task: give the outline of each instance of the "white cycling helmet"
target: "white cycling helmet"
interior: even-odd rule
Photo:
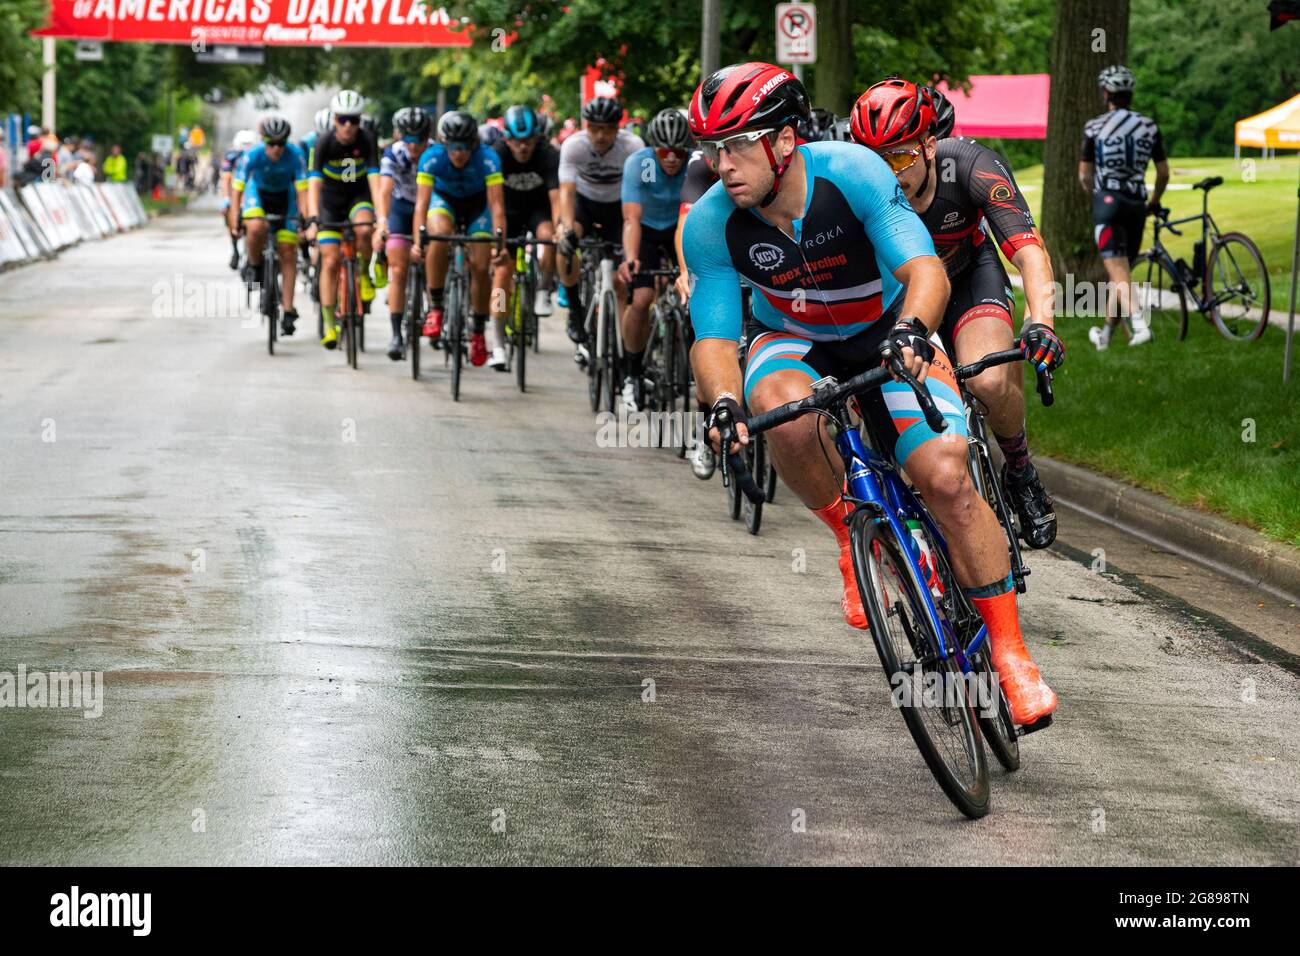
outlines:
[[[355,91],[345,89],[336,94],[330,105],[331,112],[336,116],[360,116],[364,111],[366,103],[363,97]]]
[[[1113,65],[1102,70],[1098,77],[1098,85],[1105,91],[1111,93],[1135,91],[1136,79],[1131,70],[1122,65]]]
[[[233,144],[235,149],[240,150],[246,150],[252,147],[257,141],[257,135],[252,129],[244,129],[237,132],[234,137]]]
[[[315,130],[321,135],[329,131],[331,124],[331,113],[329,107],[324,107],[315,114],[314,123]]]

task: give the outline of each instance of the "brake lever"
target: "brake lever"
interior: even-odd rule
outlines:
[[[724,487],[729,487],[734,479],[740,491],[752,502],[758,504],[766,499],[764,492],[758,489],[748,468],[741,456],[730,451],[730,444],[737,440],[734,422],[725,408],[720,408],[714,421],[719,431],[722,463],[722,478]]]
[[[929,427],[936,433],[943,433],[947,428],[947,423],[936,407],[930,394],[903,364],[902,356],[886,345],[882,353],[894,374],[911,388],[915,395]]]

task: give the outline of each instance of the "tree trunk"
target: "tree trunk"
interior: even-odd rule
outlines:
[[[858,92],[853,89],[853,77],[854,63],[852,41],[853,10],[851,0],[817,0],[817,56],[813,87],[810,91],[813,106],[827,108],[839,116],[847,115]]]
[[[1059,282],[1065,283],[1066,274],[1074,274],[1077,279],[1100,279],[1104,273],[1094,244],[1090,197],[1080,187],[1077,177],[1083,123],[1105,109],[1095,81],[1099,72],[1108,65],[1123,63],[1127,52],[1129,0],[1057,0],[1051,59],[1050,98],[1040,226]]]

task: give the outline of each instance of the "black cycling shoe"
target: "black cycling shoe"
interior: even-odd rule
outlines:
[[[403,336],[399,333],[394,335],[390,342],[387,353],[388,357],[393,361],[401,361],[403,357]]]
[[[582,317],[571,312],[566,328],[568,336],[574,344],[581,344],[585,342],[586,338],[586,332],[583,322]]]
[[[1051,497],[1043,487],[1032,462],[1024,470],[1013,475],[1004,462],[1001,477],[1009,503],[1017,515],[1021,538],[1033,549],[1047,548],[1055,540],[1057,532],[1057,521]]]
[[[295,331],[295,324],[298,317],[296,310],[283,312],[281,319],[281,334],[285,336],[292,336]]]

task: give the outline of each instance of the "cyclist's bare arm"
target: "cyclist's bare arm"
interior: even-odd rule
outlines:
[[[558,225],[561,220],[561,207],[560,188],[547,190],[551,213],[551,221],[553,225]]]
[[[507,225],[504,195],[504,186],[501,182],[486,186],[487,200],[493,225],[494,234],[499,233],[504,236]],[[493,246],[492,257],[493,263],[497,265],[504,264],[507,260],[507,253],[503,248],[499,253]]]
[[[1080,161],[1078,171],[1078,179],[1083,189],[1088,195],[1092,196],[1095,172],[1095,163]]]
[[[1053,283],[1053,273],[1049,255],[1041,244],[1032,243],[1021,246],[1013,255],[1012,262],[1021,274],[1025,293],[1026,311],[1026,322],[1032,315],[1032,320],[1050,327],[1054,326],[1055,289]]]
[[[709,338],[696,341],[691,350],[691,362],[697,381],[697,394],[709,408],[724,394],[730,394],[740,403],[743,390],[743,377],[737,354],[738,341],[729,339]],[[747,430],[741,424],[737,430],[742,440],[747,439]],[[711,432],[710,439],[716,447],[717,436]]]
[[[575,212],[576,198],[576,183],[561,183],[559,190],[559,223],[565,230],[572,231]]]
[[[236,231],[238,226],[244,192],[243,188],[236,186],[232,181],[231,188],[231,202],[227,212],[229,228],[233,235]]]
[[[1155,161],[1156,173],[1156,182],[1150,198],[1150,205],[1154,207],[1159,205],[1162,196],[1169,182],[1170,176],[1170,168],[1167,160]]]
[[[386,224],[391,204],[391,197],[395,184],[395,180],[387,176],[382,176],[380,180],[379,188],[375,194],[376,217],[382,231],[386,231]]]
[[[626,273],[625,281],[629,280],[635,267],[639,267],[639,262],[636,258],[639,252],[642,229],[641,217],[642,213],[642,204],[623,202],[621,207],[623,220],[622,243],[625,252],[624,259],[619,268],[619,273]]]
[[[904,317],[917,317],[932,333],[938,330],[949,298],[950,287],[946,272],[938,256],[922,255],[908,260],[892,273],[905,288],[903,304],[899,316]],[[908,349],[904,349],[903,358],[912,374],[923,382],[928,364]]]
[[[689,278],[683,248],[683,235],[690,204],[682,204],[679,208],[679,216],[674,237],[674,245],[679,274],[675,282],[676,288],[684,305],[689,299]]]

